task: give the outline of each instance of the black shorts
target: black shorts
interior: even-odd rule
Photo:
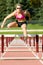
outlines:
[[[24,22],[20,22],[16,21],[18,25],[18,27],[21,27],[21,25],[26,24],[27,26],[27,22],[26,21]]]

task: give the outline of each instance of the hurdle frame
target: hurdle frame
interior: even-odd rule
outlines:
[[[35,54],[35,55],[33,54],[35,57],[29,57],[27,58],[27,57],[25,57],[23,58],[23,57],[21,58],[21,57],[16,57],[16,58],[14,58],[12,57],[12,58],[10,58],[8,57],[7,59],[6,57],[3,57],[6,52],[2,54],[2,57],[0,58],[0,60],[21,60],[22,59],[22,60],[39,60],[43,64],[43,61],[42,61],[43,60],[43,55],[42,58],[40,58]],[[18,30],[0,30],[0,32],[24,32],[21,30],[18,31]],[[37,29],[37,30],[27,30],[27,32],[43,32],[43,30],[42,29],[40,30],[40,29]],[[39,35],[39,37],[41,36],[42,37],[42,52],[43,52],[43,36],[42,36],[43,34],[33,34],[33,35]],[[4,33],[3,34],[0,34],[0,35],[7,35],[8,36],[8,34],[4,34]],[[15,36],[18,37],[18,35],[15,34],[15,35],[13,34]],[[33,46],[35,46],[35,44]],[[38,49],[37,52],[38,52]],[[11,34],[12,35],[12,34]],[[31,36],[31,35],[30,35]],[[34,40],[35,40],[35,39]],[[34,43],[35,43],[35,42]],[[7,51],[7,50],[6,50]],[[16,51],[17,52],[17,51]],[[32,51],[33,52],[33,51]],[[36,57],[36,58],[35,58]]]
[[[6,37],[6,36],[9,37],[9,36],[12,37],[10,36],[14,37],[12,36],[20,37],[24,35],[15,35],[17,34],[13,35],[15,34],[11,35],[12,34],[8,35],[4,35],[4,36],[2,34],[2,44],[3,42],[2,47],[3,47],[2,52],[3,54],[4,50],[3,52],[4,46],[3,48],[4,43],[3,40],[4,42],[3,37]],[[39,50],[38,45],[38,40],[37,42],[38,38],[36,37],[37,38],[36,41],[36,52],[39,52],[38,48]],[[29,44],[31,41],[30,37],[31,39],[31,35],[28,34],[30,42],[29,40]],[[37,35],[32,35],[32,37],[39,36]],[[41,36],[41,35],[40,34],[40,36]],[[43,42],[43,41],[42,40],[42,42]],[[34,42],[34,44],[35,44],[35,43]],[[8,44],[7,43],[7,45],[8,45]],[[30,45],[31,47],[31,44]],[[43,47],[43,46],[42,45],[42,47]],[[42,49],[43,51],[43,48]]]

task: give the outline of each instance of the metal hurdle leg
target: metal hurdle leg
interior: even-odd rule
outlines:
[[[41,40],[42,38],[42,55],[41,59],[43,60],[43,34]]]
[[[38,44],[39,40],[39,36],[37,34],[36,36],[36,52],[39,52],[39,45]]]
[[[8,37],[8,39],[9,45],[11,41],[11,37]]]
[[[8,42],[10,45],[10,42],[15,38],[13,37],[6,37],[6,45],[8,48]]]
[[[6,39],[8,45],[9,43],[10,45],[11,39],[13,37],[7,37],[7,41]]]
[[[15,37],[10,37],[10,41],[12,41],[14,38]]]
[[[6,37],[6,44],[7,48],[9,43],[10,45],[10,37]]]
[[[29,38],[29,44],[31,47],[31,37],[27,37]]]
[[[9,45],[10,43],[14,38],[15,37],[9,37]]]
[[[35,37],[33,37],[33,46],[35,46]]]
[[[8,37],[6,37],[6,45],[8,48]]]
[[[4,35],[2,35],[1,37],[1,41],[2,45],[1,43],[2,48],[1,49],[3,54],[4,52]]]
[[[43,51],[43,34],[42,36],[42,53]]]

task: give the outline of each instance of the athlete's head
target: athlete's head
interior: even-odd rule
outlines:
[[[22,8],[22,5],[21,4],[17,4],[16,7],[16,9],[18,13],[21,12]]]

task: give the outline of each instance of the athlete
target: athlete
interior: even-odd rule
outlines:
[[[30,20],[30,13],[29,12],[25,10],[26,11],[22,10],[22,5],[21,4],[17,4],[16,7],[16,11],[15,9],[12,13],[5,17],[3,22],[1,26],[1,28],[3,28],[5,23],[7,19],[11,18],[13,15],[16,19],[16,22],[12,22],[7,25],[7,28],[16,27],[21,27],[25,38],[26,36],[27,38],[27,25],[26,16],[28,16]]]

